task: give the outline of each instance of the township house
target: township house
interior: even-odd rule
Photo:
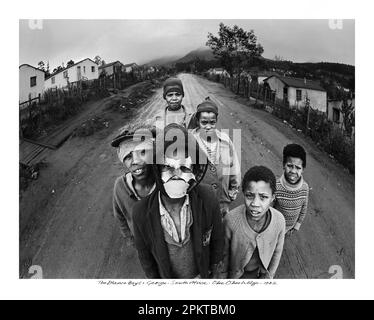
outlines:
[[[45,72],[37,68],[27,64],[23,64],[19,66],[19,104],[37,98],[41,98],[44,88]]]
[[[138,69],[139,69],[139,66],[135,63],[129,63],[131,64],[127,64],[123,65],[124,69],[125,72],[129,73]]]
[[[344,127],[342,110],[343,100],[329,100],[328,103],[328,113],[327,111],[328,120],[332,121],[335,125],[341,128],[343,128]],[[355,108],[355,98],[351,98],[353,99],[347,99],[348,106],[352,104],[353,109],[352,111],[354,114]]]
[[[125,70],[125,65],[119,61],[114,61],[116,62],[113,62],[99,66],[99,75],[105,74],[105,75],[109,76],[113,74],[116,74],[120,72],[124,72]]]
[[[273,91],[275,91],[275,98],[284,101],[282,102],[288,103],[290,107],[300,108],[305,107],[307,98],[312,108],[321,112],[327,113],[327,92],[322,88],[318,82],[310,80],[276,75],[272,75],[264,80],[264,85],[269,87]]]
[[[65,87],[70,83],[82,80],[88,80],[97,79],[99,75],[98,65],[94,61],[89,58],[86,58],[52,75],[45,80],[44,86],[44,90],[51,88],[61,88]]]

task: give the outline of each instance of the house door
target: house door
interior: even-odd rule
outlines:
[[[81,80],[81,76],[82,78],[81,73],[81,66],[77,66],[77,79],[78,81]]]

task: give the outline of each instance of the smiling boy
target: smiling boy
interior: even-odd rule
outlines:
[[[277,189],[275,195],[276,199],[274,207],[284,215],[286,222],[286,228],[287,236],[291,236],[294,231],[298,231],[305,218],[307,212],[309,193],[309,186],[303,177],[303,173],[306,166],[306,153],[303,147],[297,144],[289,144],[283,148],[283,174],[277,181]]]
[[[112,141],[111,145],[117,148],[118,159],[123,163],[126,173],[116,179],[113,192],[113,209],[115,217],[119,220],[121,232],[124,238],[132,243],[134,233],[133,228],[133,207],[135,203],[145,197],[155,189],[155,181],[151,163],[152,163],[153,142],[152,137],[153,132],[145,130],[138,130],[139,136],[143,134],[149,134],[147,138],[140,142],[134,134],[126,132],[118,136]]]

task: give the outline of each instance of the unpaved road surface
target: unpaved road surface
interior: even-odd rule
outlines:
[[[108,128],[84,138],[70,138],[59,150],[50,152],[45,156],[49,166],[41,172],[40,178],[32,183],[20,199],[20,278],[30,278],[28,271],[31,265],[41,265],[44,278],[144,278],[135,249],[122,241],[117,223],[112,214],[111,202],[113,183],[122,172],[122,168],[117,159],[115,151],[110,146],[110,141],[117,133],[119,127],[127,124],[130,120],[108,112],[105,116],[111,122]],[[242,175],[250,166],[262,164],[270,167],[278,177],[282,172],[282,150],[284,145],[293,142],[302,144],[307,150],[308,157],[305,178],[311,188],[308,214],[300,232],[287,239],[277,278],[318,278],[325,279],[333,277],[355,278],[355,236],[354,177],[317,148],[313,143],[268,113],[249,106],[249,102],[236,96],[221,85],[193,75],[181,74],[185,92],[183,103],[188,111],[192,112],[203,99],[208,96],[219,105],[219,127],[229,129],[241,129],[242,147],[241,151]],[[131,122],[138,121],[142,122],[153,117],[165,105],[160,88],[147,104],[140,109]],[[231,207],[241,204],[243,197],[239,197]]]

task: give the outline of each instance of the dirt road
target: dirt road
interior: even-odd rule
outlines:
[[[29,278],[28,270],[31,265],[38,265],[42,267],[44,278],[144,278],[135,249],[122,241],[117,224],[112,215],[111,202],[114,179],[121,174],[122,168],[109,144],[119,128],[129,121],[109,112],[104,116],[111,122],[109,127],[89,137],[69,139],[61,148],[48,154],[46,160],[49,165],[41,174],[40,179],[31,184],[20,200],[20,277]],[[346,278],[353,278],[355,270],[355,236],[354,177],[319,150],[308,140],[268,113],[248,106],[248,102],[237,97],[221,85],[193,75],[181,74],[185,90],[184,106],[191,112],[208,95],[219,105],[219,127],[224,128],[237,128],[242,130],[242,145],[241,156],[243,173],[250,167],[257,164],[269,166],[279,176],[282,171],[282,149],[285,144],[295,142],[306,146],[308,157],[305,177],[311,188],[308,215],[299,233],[287,240],[277,278],[331,278],[336,273]],[[137,114],[134,121],[143,121],[154,116],[160,107],[165,106],[159,89],[149,102]],[[232,204],[233,208],[241,202],[241,197]]]

